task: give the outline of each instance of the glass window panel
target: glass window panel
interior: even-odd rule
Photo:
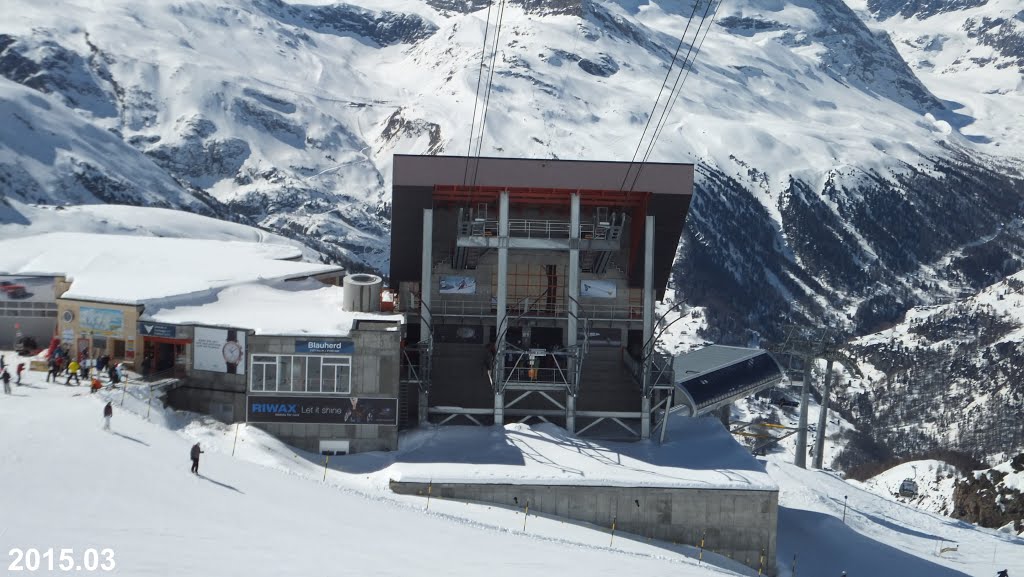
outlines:
[[[310,392],[321,392],[321,357],[307,357],[307,390]]]
[[[253,363],[275,363],[278,358],[274,356],[260,355],[253,355]]]
[[[306,391],[306,367],[307,357],[296,356],[292,358],[292,374],[291,378],[292,388],[293,391],[304,392]]]
[[[250,373],[251,385],[251,391],[264,391],[264,378],[263,365],[255,365],[255,363]]]
[[[291,380],[292,374],[292,357],[283,356],[278,358],[278,372],[279,378],[277,390],[283,392],[292,392],[292,386]]]
[[[351,367],[347,365],[339,365],[337,368],[336,391],[342,393],[350,393],[351,389]]]
[[[265,390],[270,391],[277,391],[277,368],[276,364],[266,364],[264,367],[264,382]]]
[[[322,375],[322,392],[328,393],[332,393],[336,392],[336,375],[337,369],[336,365],[329,364],[325,362],[323,366]]]

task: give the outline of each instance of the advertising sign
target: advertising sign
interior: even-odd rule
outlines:
[[[194,362],[193,369],[230,374],[245,374],[245,332],[241,330],[200,327],[195,327],[193,344],[194,352],[193,358]]]
[[[295,345],[295,349],[296,353],[335,354],[354,354],[354,343],[350,341],[335,342],[323,340],[296,340]]]
[[[473,276],[443,275],[440,278],[440,294],[475,294],[476,290],[476,280]]]
[[[614,281],[604,280],[581,280],[580,296],[591,298],[606,298],[611,299],[616,298],[617,294],[616,286]]]
[[[20,302],[42,302],[55,303],[54,278],[48,277],[4,276],[0,276],[0,300]]]
[[[247,421],[257,423],[351,424],[397,425],[398,398],[332,397],[276,396],[247,396]]]
[[[124,323],[123,312],[119,310],[82,306],[79,310],[79,327],[83,330],[90,331],[95,335],[113,337],[122,337],[123,333]]]
[[[176,338],[177,334],[177,326],[173,325],[159,323],[138,321],[137,326],[137,331],[140,335],[153,337],[170,338]]]

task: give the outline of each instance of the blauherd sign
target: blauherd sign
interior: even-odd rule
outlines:
[[[324,340],[296,340],[295,345],[295,349],[296,353],[342,354],[350,354],[354,353],[354,343],[350,341],[344,341],[336,342]]]

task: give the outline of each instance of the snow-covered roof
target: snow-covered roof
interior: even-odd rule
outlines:
[[[222,289],[212,296],[198,296],[171,299],[149,303],[141,319],[170,324],[195,324],[211,326],[225,326],[252,330],[258,335],[337,337],[348,336],[356,320],[384,320],[401,323],[404,316],[397,314],[350,312],[342,309],[342,287],[325,285],[313,280],[288,282],[243,284]]]
[[[264,243],[81,233],[49,233],[0,241],[0,274],[51,276],[64,276],[72,283],[64,298],[122,304],[143,304],[149,301],[181,295],[201,293],[252,281],[294,279],[342,271],[342,267],[289,260],[302,258],[302,251],[299,247]]]
[[[564,485],[734,489],[776,491],[778,487],[765,471],[763,466],[714,419],[674,418],[668,440],[664,445],[649,443],[626,443],[583,440],[554,425],[507,424],[503,430],[474,427],[444,427],[442,431],[413,431],[410,435],[423,434],[419,439],[404,438],[400,458],[385,471],[390,479],[407,482]]]

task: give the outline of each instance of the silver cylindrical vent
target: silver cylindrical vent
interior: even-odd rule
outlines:
[[[376,275],[360,273],[345,276],[343,282],[343,307],[345,311],[360,312],[379,312],[381,291],[383,283],[382,278]]]

